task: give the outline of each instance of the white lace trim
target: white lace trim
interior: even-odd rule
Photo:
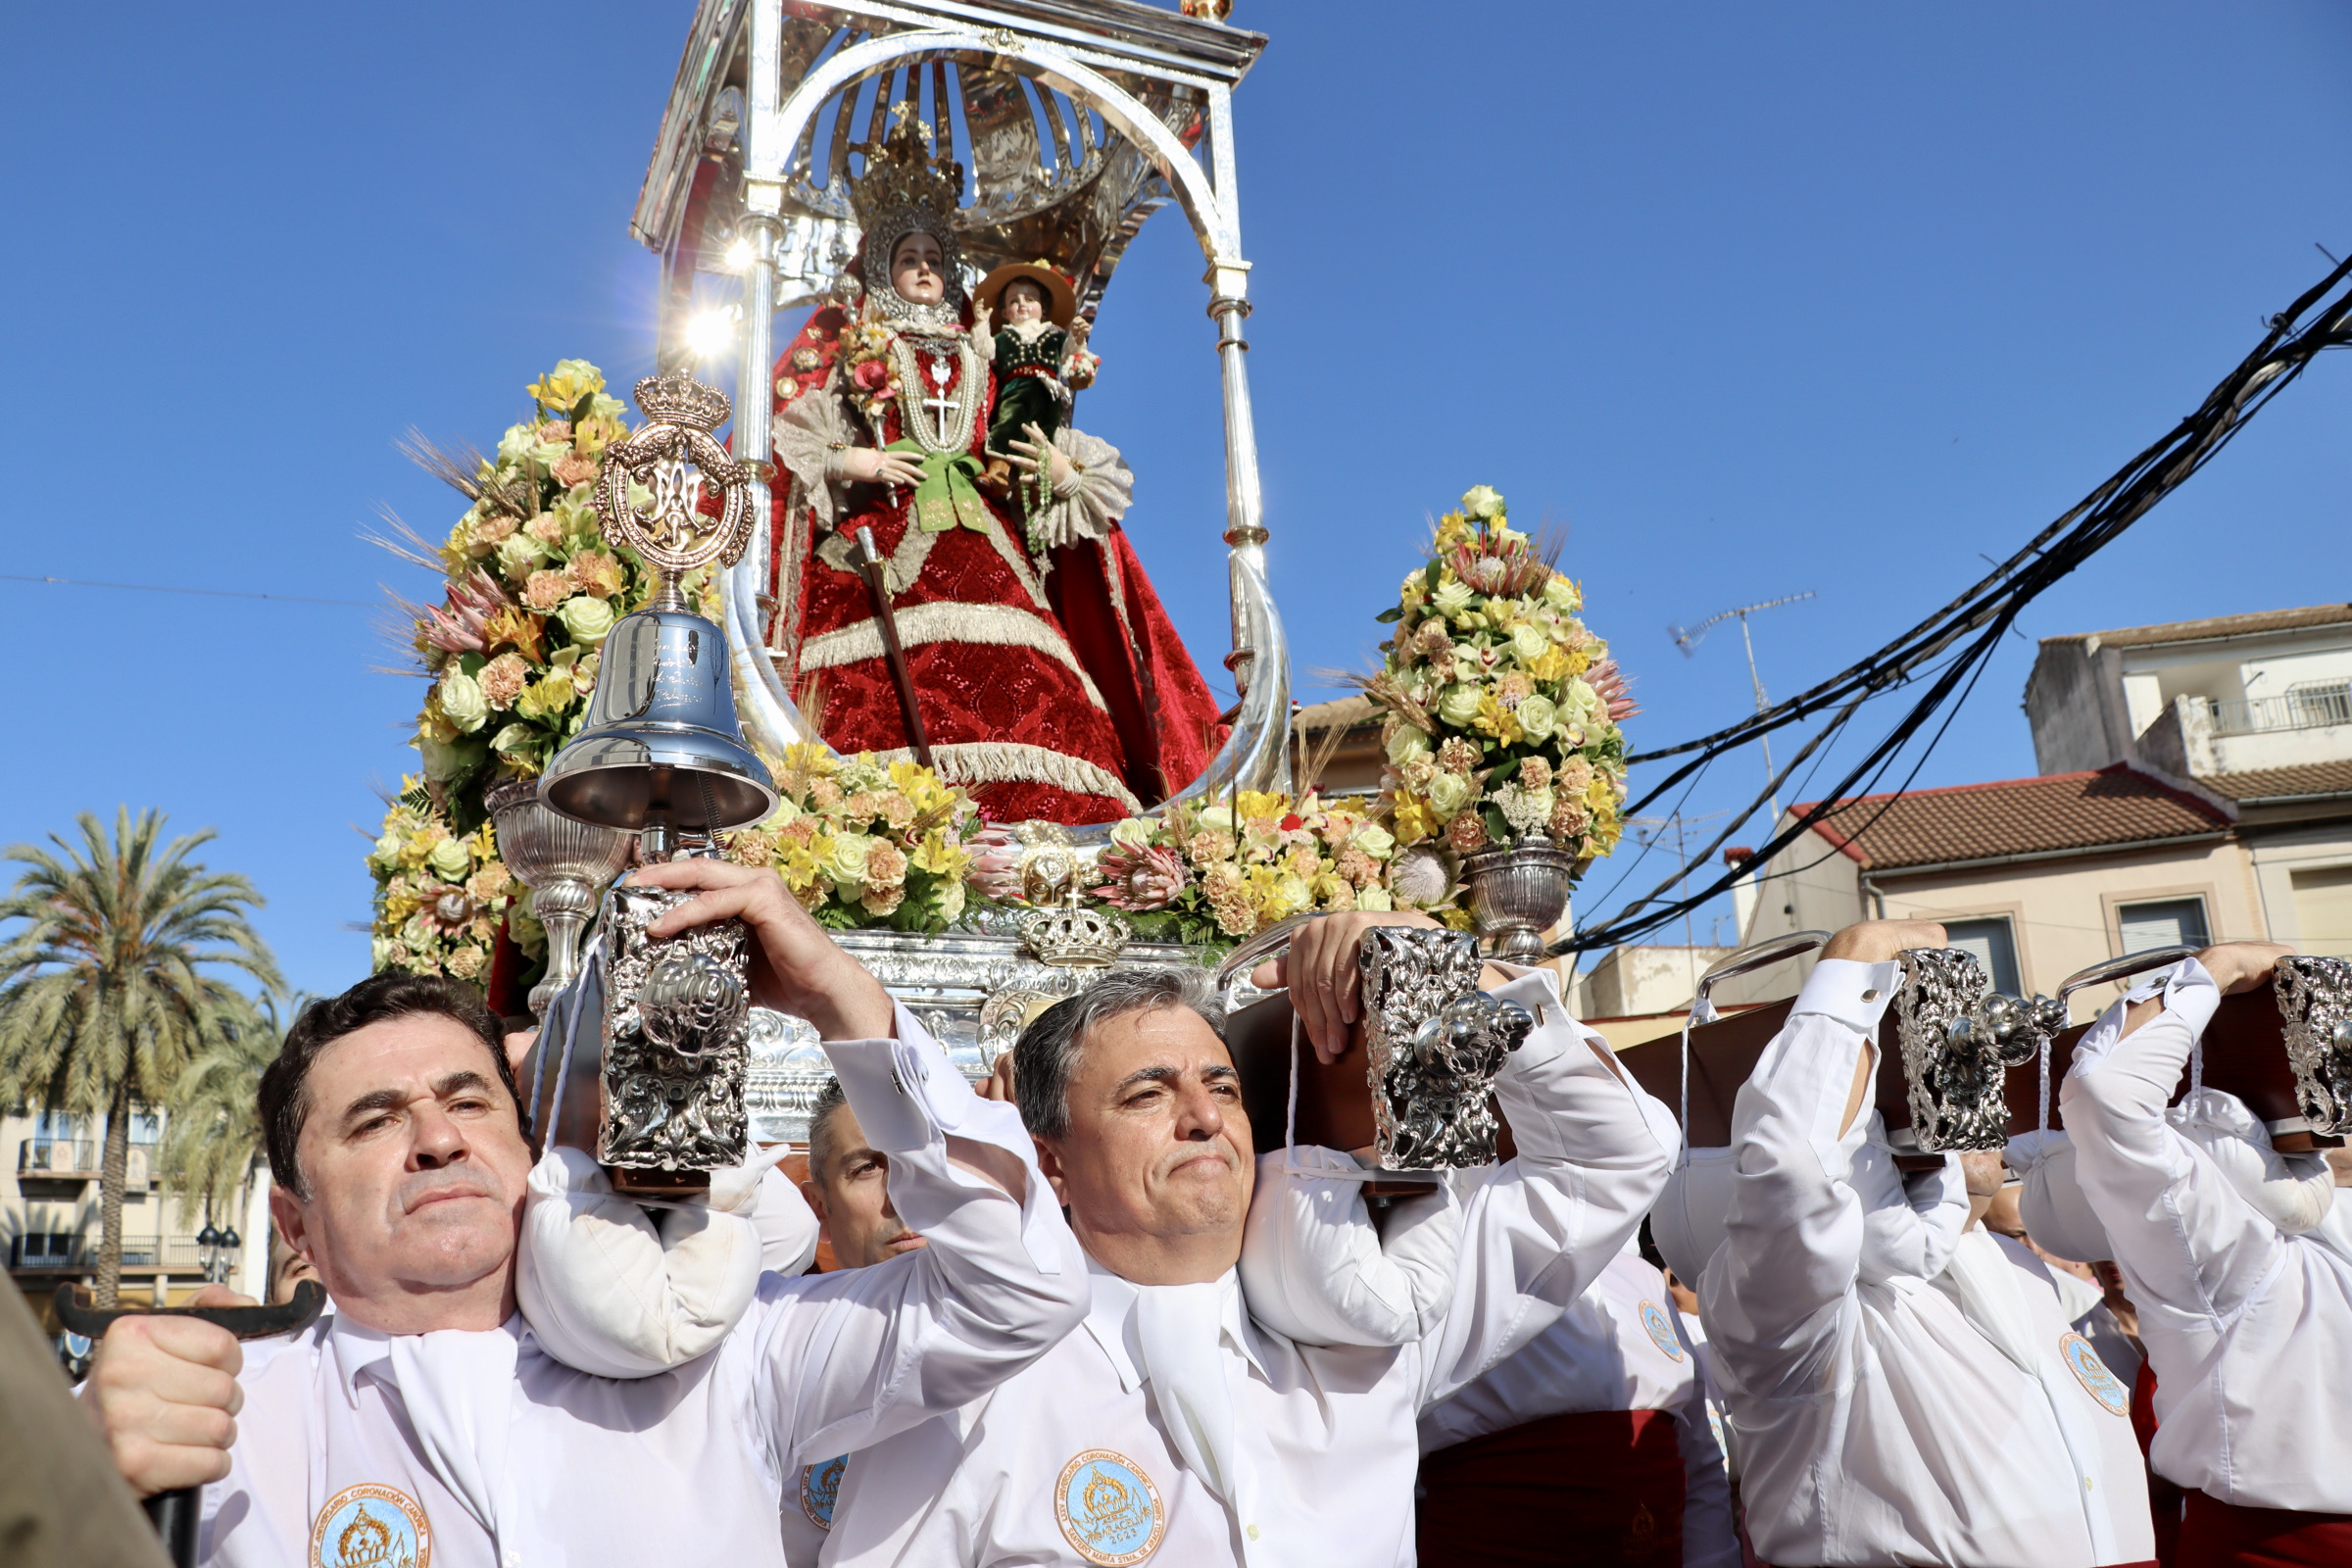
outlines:
[[[1094,762],[1029,743],[1000,742],[972,742],[936,745],[931,748],[935,769],[946,782],[967,786],[1016,782],[1044,783],[1075,794],[1099,796],[1116,801],[1130,813],[1141,812],[1143,806],[1119,778]],[[881,763],[911,759],[910,749],[900,749],[875,755]]]
[[[1065,638],[1042,619],[1014,607],[939,602],[899,609],[895,616],[901,644],[907,648],[929,643],[952,642],[1030,648],[1054,660],[1079,678],[1091,703],[1101,711],[1108,709],[1093,679],[1077,661]],[[800,668],[805,671],[883,659],[885,652],[878,623],[869,618],[809,638],[801,650]]]

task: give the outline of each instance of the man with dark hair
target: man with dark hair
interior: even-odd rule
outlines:
[[[918,1023],[818,929],[771,872],[694,860],[641,869],[638,882],[694,895],[650,928],[656,938],[735,914],[752,928],[754,997],[814,1023],[872,1142],[891,1155],[895,1201],[932,1244],[882,1267],[803,1279],[761,1276],[750,1308],[712,1351],[656,1375],[628,1381],[578,1371],[550,1357],[516,1310],[518,1243],[524,1200],[569,1202],[580,1155],[555,1150],[534,1175],[498,1026],[469,992],[386,976],[305,1012],[264,1092],[277,1224],[327,1285],[333,1311],[301,1336],[244,1347],[209,1325],[134,1316],[110,1330],[84,1393],[125,1476],[140,1493],[207,1483],[205,1559],[220,1564],[426,1560],[459,1568],[503,1568],[540,1558],[578,1564],[694,1557],[754,1564],[782,1562],[776,1524],[788,1482],[812,1461],[878,1442],[985,1393],[1066,1334],[1084,1311],[1084,1267],[1011,1115],[975,1098]]]
[[[1302,1344],[1266,1326],[1243,1298],[1237,1267],[1258,1165],[1218,1006],[1198,970],[1109,974],[1033,1020],[1014,1049],[1013,1088],[1045,1172],[1086,1250],[1093,1302],[1086,1326],[1022,1373],[922,1433],[849,1466],[827,1558],[832,1564],[1180,1563],[1187,1565],[1411,1564],[1416,1414],[1533,1338],[1578,1298],[1631,1234],[1666,1175],[1669,1156],[1603,1043],[1569,1018],[1550,972],[1490,969],[1487,983],[1536,1015],[1536,1029],[1494,1082],[1520,1155],[1460,1200],[1458,1266],[1450,1302],[1428,1331],[1399,1345],[1347,1348]],[[1328,915],[1301,929],[1287,959],[1259,971],[1260,985],[1288,984],[1318,1053],[1337,1058],[1358,1006],[1357,945],[1372,923],[1430,923],[1420,916]],[[1337,1151],[1315,1156],[1347,1165],[1346,1204],[1362,1171]]]
[[[905,1224],[892,1201],[889,1190],[890,1155],[869,1145],[837,1077],[825,1083],[809,1117],[808,1179],[802,1184],[802,1194],[816,1216],[839,1268],[864,1268],[924,1246],[923,1238]]]

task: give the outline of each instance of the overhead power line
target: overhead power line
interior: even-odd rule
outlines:
[[[1630,816],[1701,770],[1717,758],[1819,712],[1832,716],[1772,778],[1766,789],[1694,858],[1708,862],[1797,770],[1873,699],[1911,682],[1947,651],[1958,650],[1922,696],[1867,757],[1804,812],[1756,850],[1757,865],[1796,840],[1867,778],[1875,779],[1943,705],[1972,684],[2025,606],[2121,534],[2216,456],[2260,410],[2296,379],[2320,352],[2352,343],[2352,261],[2345,262],[2269,321],[2267,334],[2192,413],[1957,598],[1886,646],[1807,691],[1704,737],[1630,757],[1629,763],[1688,759],[1625,808]],[[1574,933],[1554,946],[1553,953],[1584,952],[1634,940],[1729,890],[1744,871],[1731,868],[1688,899],[1660,903],[1688,873],[1680,866],[1673,875],[1600,924]]]
[[[218,590],[170,585],[150,585],[7,573],[0,573],[0,580],[28,583],[86,587],[117,590],[271,601],[284,603],[380,609],[380,602],[286,595],[250,591]]]

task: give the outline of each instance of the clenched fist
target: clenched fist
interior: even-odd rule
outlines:
[[[141,1496],[225,1479],[243,1395],[235,1379],[242,1366],[241,1347],[227,1330],[192,1317],[137,1315],[119,1319],[108,1329],[80,1396],[106,1438],[119,1472]]]

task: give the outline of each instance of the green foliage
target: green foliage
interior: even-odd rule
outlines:
[[[238,1038],[250,1024],[253,1004],[215,971],[233,970],[272,992],[282,987],[276,964],[246,916],[264,901],[242,876],[212,872],[187,857],[214,836],[210,830],[159,844],[165,816],[152,808],[134,818],[120,808],[112,838],[92,812],[77,817],[78,843],[52,833],[53,849],[16,843],[0,855],[25,868],[0,906],[0,925],[17,925],[0,943],[0,1100],[107,1119],[101,1167],[102,1246],[98,1287],[101,1304],[112,1304],[120,1276],[122,1207],[132,1108],[164,1103],[192,1060]]]

